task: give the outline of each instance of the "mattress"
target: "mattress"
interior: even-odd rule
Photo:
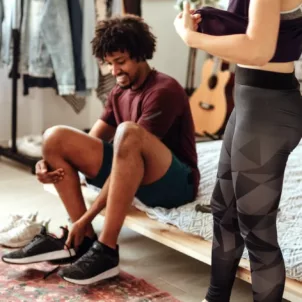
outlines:
[[[193,202],[177,208],[167,209],[159,207],[153,208],[146,207],[139,200],[135,199],[134,204],[137,208],[145,212],[150,218],[155,219],[163,223],[174,225],[185,232],[194,234],[200,236],[206,240],[211,241],[213,235],[212,228],[213,220],[211,214],[198,212],[195,209],[198,204],[205,205],[209,205],[216,178],[217,167],[222,141],[212,141],[197,143],[198,165],[201,175],[197,199]],[[277,219],[278,236],[278,240],[284,257],[287,277],[302,281],[302,183],[302,140],[289,157],[285,173],[283,192],[281,197],[280,208]],[[243,258],[248,259],[248,254],[246,248],[243,254]]]

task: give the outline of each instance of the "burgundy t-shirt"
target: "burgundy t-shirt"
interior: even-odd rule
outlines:
[[[197,157],[194,132],[194,126],[189,104],[188,98],[184,90],[176,80],[165,74],[152,70],[143,85],[138,90],[123,89],[116,85],[110,93],[105,109],[101,117],[102,120],[111,126],[116,127],[121,123],[127,121],[131,121],[136,123],[158,137],[177,157],[181,161],[191,167],[193,174],[193,179],[196,197],[200,176],[197,164]]]

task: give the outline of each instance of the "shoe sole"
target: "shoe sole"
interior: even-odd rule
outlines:
[[[102,280],[108,279],[118,275],[120,271],[119,268],[119,266],[116,267],[111,269],[94,277],[88,279],[80,280],[69,278],[62,276],[61,276],[64,280],[74,284],[81,285],[89,285],[98,282]]]
[[[70,258],[70,256],[75,256],[76,253],[75,253],[74,249],[70,249],[69,251],[65,250],[58,251],[46,253],[34,256],[32,256],[24,258],[7,258],[4,256],[2,257],[2,261],[9,264],[28,264],[42,262],[46,261],[59,259]]]

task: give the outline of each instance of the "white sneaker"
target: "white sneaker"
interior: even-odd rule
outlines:
[[[26,136],[17,138],[16,143],[19,152],[26,155],[37,158],[41,158],[42,156],[42,143],[43,139],[42,135],[28,135],[30,136]],[[12,141],[10,139],[8,143],[9,147],[13,146],[12,145]]]
[[[34,222],[35,222],[38,214],[38,212],[34,213],[29,215],[24,217],[24,216],[17,214],[10,214],[7,219],[7,220],[2,223],[1,222],[0,231],[0,235],[3,233],[8,231],[15,227],[19,224],[22,219],[28,220]]]
[[[4,223],[1,224],[0,229],[0,233],[2,233],[8,231],[14,227],[16,223],[16,222],[22,218],[22,216],[17,214],[11,214]]]
[[[19,224],[15,227],[8,231],[8,232],[0,234],[0,245],[13,248],[19,248],[23,247],[29,243],[36,235],[40,233],[42,226],[46,224],[47,226],[49,223],[49,221],[45,222],[39,222],[41,223],[31,221],[29,220],[23,220],[21,219]]]

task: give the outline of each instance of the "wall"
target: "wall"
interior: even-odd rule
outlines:
[[[83,129],[91,126],[101,113],[101,104],[96,98],[90,98],[84,110],[79,114],[74,113],[72,109],[66,102],[56,95],[52,89],[30,89],[30,96],[24,97],[22,94],[22,84],[19,79],[18,118],[18,136],[33,134],[39,134],[48,127],[58,124],[64,124]],[[152,27],[154,33],[158,38],[157,52],[155,54],[154,59],[149,62],[151,66],[174,77],[183,85],[185,84],[188,56],[189,51],[174,30],[173,21],[177,13],[174,7],[176,0],[142,0],[143,6],[143,16],[148,24]],[[0,69],[0,85],[1,89],[0,100],[0,141],[7,140],[10,138],[11,120],[11,80],[7,78],[8,71],[5,69]],[[196,83],[200,82],[200,71],[204,56],[202,52],[199,52],[196,67]]]
[[[93,100],[88,102],[86,106],[80,114],[76,114],[69,105],[61,97],[57,96],[53,89],[30,89],[30,95],[25,97],[22,94],[22,80],[18,80],[18,136],[21,136],[31,134],[41,134],[44,130],[53,125],[60,124],[68,125],[82,129],[90,125],[90,104]],[[0,85],[1,89],[0,98],[0,143],[11,138],[11,109],[12,87],[11,80],[7,76],[8,72],[6,68],[4,69],[0,69]],[[94,100],[99,107],[101,105],[98,101]]]
[[[189,53],[189,49],[182,41],[180,37],[176,34],[173,23],[178,11],[174,8],[175,0],[143,0],[143,15],[146,21],[152,28],[154,33],[158,38],[157,51],[155,54],[154,58],[150,63],[160,71],[167,73],[175,78],[184,86],[186,82],[187,65]],[[200,72],[202,61],[204,57],[204,53],[200,51],[198,53],[196,65],[196,83],[198,83],[200,79]]]

